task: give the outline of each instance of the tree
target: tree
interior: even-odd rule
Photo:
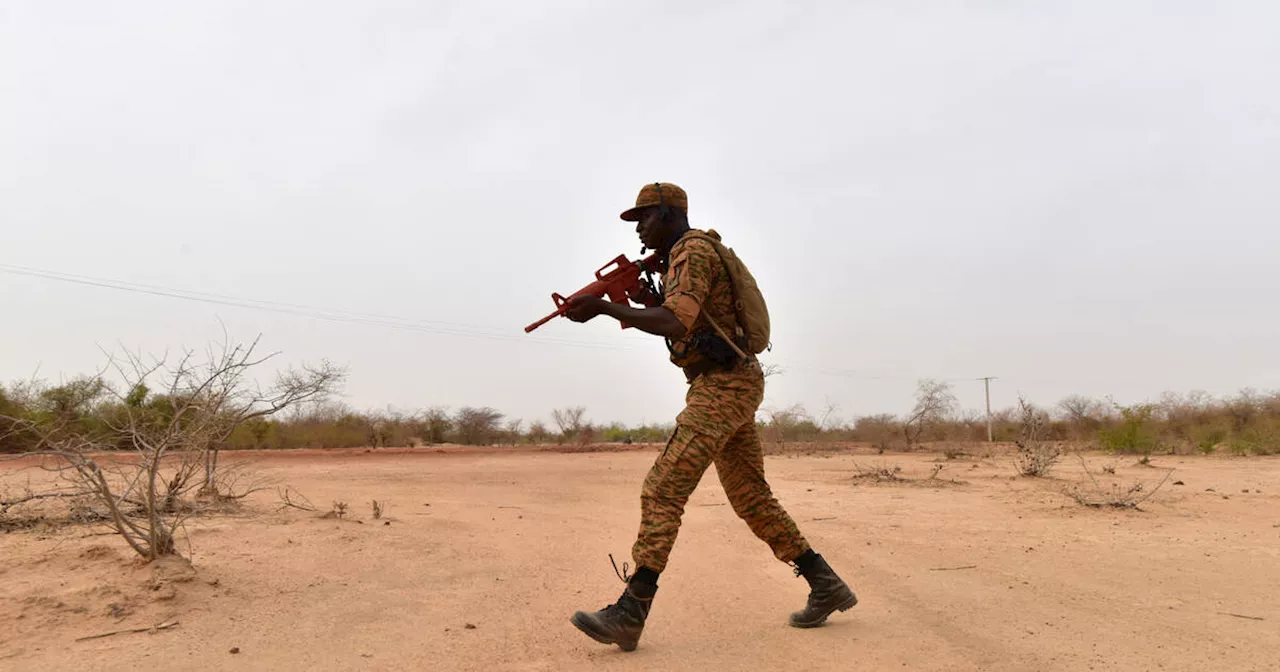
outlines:
[[[822,415],[816,424],[821,431],[828,431],[832,427],[839,423],[839,419],[832,416],[839,407],[835,402],[831,402],[829,398],[825,398],[825,403]],[[830,426],[827,422],[831,421]]]
[[[521,429],[522,423],[522,419],[512,419],[507,421],[505,435],[511,446],[517,445],[520,441],[522,437]]]
[[[560,430],[561,440],[567,442],[572,438],[581,438],[585,411],[584,407],[579,406],[562,409],[553,409],[552,414],[553,420]]]
[[[1063,413],[1063,417],[1073,429],[1077,436],[1086,436],[1096,431],[1101,425],[1105,415],[1105,408],[1099,401],[1078,395],[1071,395],[1059,401],[1057,406]]]
[[[528,437],[531,443],[536,444],[542,444],[548,439],[549,433],[544,424],[539,421],[534,421],[530,426],[528,433]]]
[[[494,442],[499,432],[499,422],[503,418],[503,414],[489,407],[476,408],[468,407],[463,407],[455,414],[454,425],[460,443],[468,445],[489,445]]]
[[[949,383],[928,379],[917,382],[916,403],[910,415],[904,424],[904,434],[908,448],[916,444],[927,428],[944,420],[953,411],[956,400]]]
[[[816,428],[804,406],[800,404],[795,405],[782,409],[770,409],[763,411],[768,417],[768,428],[779,445],[783,445],[788,440],[795,440],[802,429],[808,426]]]
[[[453,427],[453,422],[446,407],[433,407],[424,411],[422,415],[423,441],[428,444],[439,444],[444,443]]]

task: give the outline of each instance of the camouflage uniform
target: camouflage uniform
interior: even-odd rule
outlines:
[[[724,490],[734,510],[757,536],[768,544],[777,559],[789,563],[810,547],[795,523],[774,497],[764,475],[762,446],[755,423],[755,413],[763,399],[764,377],[754,356],[729,371],[717,370],[699,375],[690,382],[684,410],[678,415],[675,430],[645,479],[641,496],[642,520],[632,554],[637,566],[662,572],[677,535],[685,505],[709,465],[714,463]],[[735,334],[736,321],[730,280],[712,244],[686,235],[672,247],[668,268],[662,275],[663,305],[676,315],[690,333],[671,345],[671,362],[687,370],[705,363],[704,356],[690,347],[696,330],[708,328],[704,320],[711,317],[726,333]]]

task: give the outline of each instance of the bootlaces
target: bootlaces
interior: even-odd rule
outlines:
[[[629,573],[629,565],[624,561],[622,566],[622,570],[619,571],[617,564],[610,552],[609,556],[611,563],[618,578],[628,585],[631,577]],[[623,596],[616,602],[607,605],[602,611],[607,612],[626,611],[621,602],[629,596],[628,592],[624,591]]]
[[[629,565],[624,561],[622,567],[622,571],[619,573],[618,566],[610,552],[609,557],[615,573],[623,583],[628,583],[631,577],[628,573],[629,569]]]

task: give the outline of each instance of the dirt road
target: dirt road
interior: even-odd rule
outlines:
[[[350,505],[344,520],[297,510],[278,511],[275,488],[253,496],[241,513],[199,520],[182,543],[198,574],[140,566],[112,536],[87,536],[85,527],[0,534],[0,668],[10,670],[130,670],[162,667],[190,670],[1056,670],[1280,670],[1280,459],[1155,458],[1153,468],[1122,461],[1114,478],[1126,486],[1138,478],[1152,486],[1172,467],[1176,473],[1140,511],[1084,509],[1059,491],[1082,478],[1078,463],[1066,461],[1051,480],[1013,479],[1008,459],[945,460],[935,455],[768,458],[770,481],[805,533],[858,593],[860,604],[814,631],[789,628],[786,615],[803,604],[807,587],[735,518],[712,472],[693,498],[639,649],[628,654],[585,638],[568,623],[574,609],[598,609],[621,591],[607,554],[626,560],[638,521],[638,485],[656,453],[646,450],[621,453],[363,453],[254,457],[258,474],[302,491],[323,511],[339,500]],[[906,483],[854,479],[859,467],[900,465]],[[76,641],[80,637],[174,620],[173,629]],[[387,502],[383,520],[373,520],[370,500]],[[931,481],[935,460],[946,465]],[[1113,460],[1094,455],[1095,467]]]

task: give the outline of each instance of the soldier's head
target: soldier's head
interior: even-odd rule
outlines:
[[[676,184],[657,182],[643,186],[638,195],[635,206],[621,213],[621,220],[636,222],[636,232],[645,248],[665,250],[683,233],[689,229],[687,212],[688,208],[687,193]]]

